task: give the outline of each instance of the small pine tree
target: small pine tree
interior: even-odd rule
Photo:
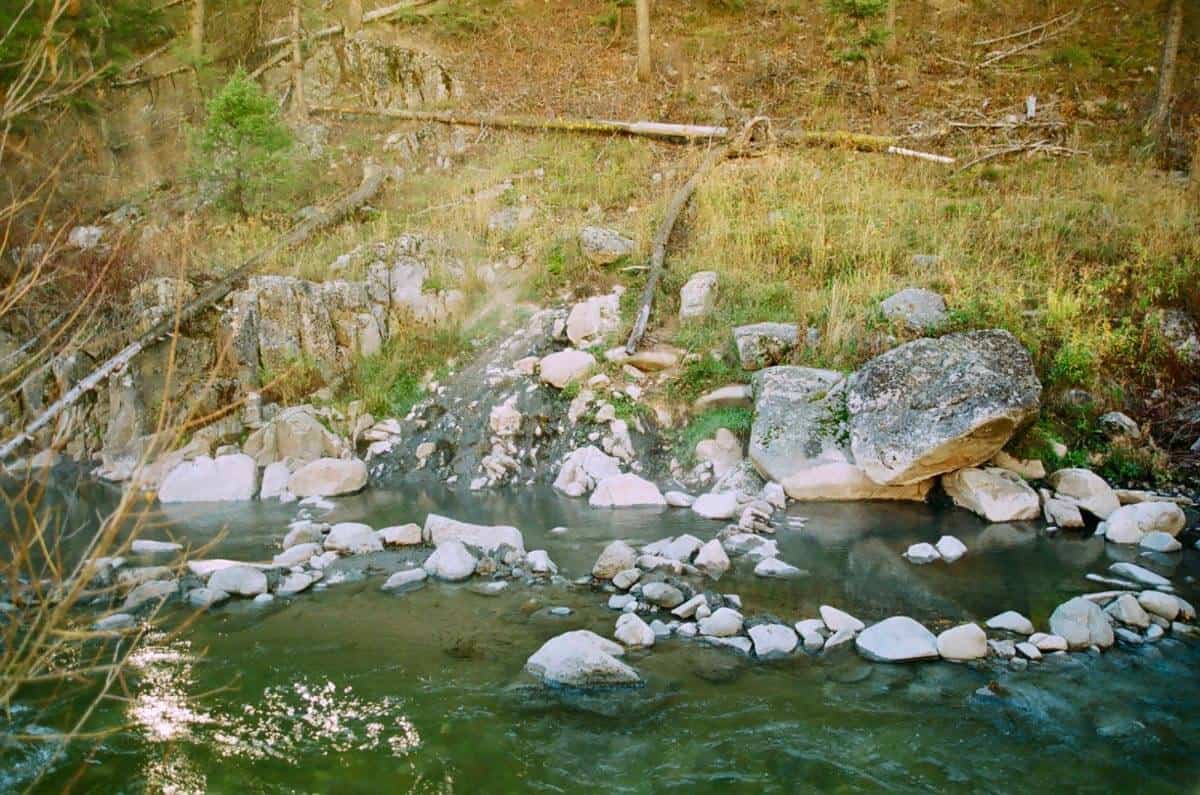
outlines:
[[[285,179],[286,160],[284,156],[293,143],[291,135],[279,120],[276,105],[240,67],[207,105],[207,122],[194,138],[193,174],[203,188],[212,192],[217,203],[244,216],[259,208],[263,199]]]

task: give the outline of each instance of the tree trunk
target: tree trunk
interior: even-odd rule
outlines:
[[[1183,0],[1171,0],[1166,35],[1164,39],[1155,101],[1143,129],[1155,146],[1161,147],[1166,133],[1173,94],[1174,74],[1183,24]]]
[[[362,29],[363,21],[363,9],[362,0],[349,0],[347,17],[345,27],[344,34],[348,36],[358,33]]]
[[[636,0],[638,54],[637,69],[637,77],[639,81],[650,81],[652,71],[650,45],[650,0]]]
[[[191,55],[194,60],[193,71],[193,78],[194,86],[199,92],[199,71],[204,52],[205,28],[205,0],[193,0],[190,10],[190,33]]]
[[[897,51],[896,28],[896,5],[899,0],[888,0],[885,13],[885,29],[887,34],[887,38],[885,42],[885,52],[889,59],[894,57]]]
[[[296,119],[305,120],[307,115],[303,89],[303,65],[301,44],[302,38],[302,27],[301,20],[302,0],[292,0],[291,11],[291,59],[292,109]]]

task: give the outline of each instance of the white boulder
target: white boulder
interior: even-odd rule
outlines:
[[[158,499],[164,503],[242,501],[253,499],[258,490],[257,467],[253,459],[244,453],[214,457],[203,456],[180,463],[170,470],[163,479],[158,490]]]
[[[865,658],[880,662],[905,662],[939,658],[937,639],[928,629],[910,617],[904,616],[895,616],[868,627],[859,633],[855,639],[856,647]]]
[[[552,638],[542,645],[526,662],[525,669],[533,675],[551,683],[576,687],[630,685],[640,683],[640,678],[637,672],[617,658],[624,655],[623,646],[586,630],[575,630]]]

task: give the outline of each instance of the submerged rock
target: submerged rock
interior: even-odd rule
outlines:
[[[559,635],[547,641],[527,660],[525,667],[528,672],[550,683],[584,688],[598,686],[639,684],[640,678],[636,671],[617,658],[624,655],[624,650],[619,644],[586,630],[577,630]]]
[[[411,590],[420,587],[428,576],[426,571],[422,568],[415,568],[394,573],[381,585],[381,590],[388,591],[396,591]]]
[[[866,628],[855,637],[856,647],[863,656],[878,662],[905,662],[939,658],[937,638],[926,628],[911,618],[904,616],[895,616]]]
[[[850,448],[858,465],[877,483],[888,485],[915,484],[934,476],[981,464],[999,452],[1018,429],[1037,415],[1042,390],[1028,352],[1009,332],[995,329],[951,334],[935,339],[920,339],[898,347],[868,362],[849,379],[846,403],[849,414]]]

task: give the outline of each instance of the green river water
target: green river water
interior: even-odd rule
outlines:
[[[98,743],[72,746],[35,785],[35,790],[107,793],[654,792],[1195,792],[1200,781],[1200,648],[1174,640],[1106,653],[1058,655],[1018,672],[1005,663],[884,665],[866,662],[849,647],[816,658],[801,653],[767,664],[690,640],[670,639],[626,658],[646,679],[645,687],[589,694],[543,688],[522,672],[524,661],[546,638],[583,627],[611,637],[617,613],[606,608],[607,594],[587,587],[515,583],[499,596],[481,596],[465,586],[434,583],[400,596],[379,591],[384,574],[347,571],[344,581],[260,608],[243,601],[214,609],[177,637],[157,636],[139,652],[127,681],[126,700],[105,702],[98,720],[129,725]],[[1057,603],[1095,589],[1083,576],[1137,555],[1080,535],[1043,536],[1034,525],[988,525],[964,511],[928,506],[867,503],[792,505],[788,513],[809,518],[805,529],[779,531],[780,557],[810,573],[791,581],[758,579],[744,561],[719,582],[719,591],[741,595],[746,617],[769,616],[792,623],[832,603],[867,621],[907,613],[935,630],[1011,609],[1026,613],[1042,630]],[[478,497],[416,488],[372,491],[340,502],[324,521],[361,520],[376,527],[422,520],[431,511],[465,520],[518,525],[529,549],[546,548],[568,581],[587,573],[603,546],[616,537],[643,543],[688,531],[706,540],[722,527],[686,511],[594,510],[541,488]],[[164,509],[149,536],[200,544],[228,529],[213,556],[263,561],[273,554],[296,508],[257,504]],[[23,791],[48,752],[42,744],[0,750],[0,791]],[[955,565],[912,566],[899,556],[910,543],[935,540],[945,532],[959,536],[971,551]],[[1143,563],[1172,576],[1182,595],[1194,601],[1200,554],[1191,551]],[[63,702],[58,713],[12,718],[30,732],[49,729],[79,706]],[[66,498],[80,517],[102,506],[103,500],[82,492]],[[571,607],[569,617],[550,614],[554,606]]]

